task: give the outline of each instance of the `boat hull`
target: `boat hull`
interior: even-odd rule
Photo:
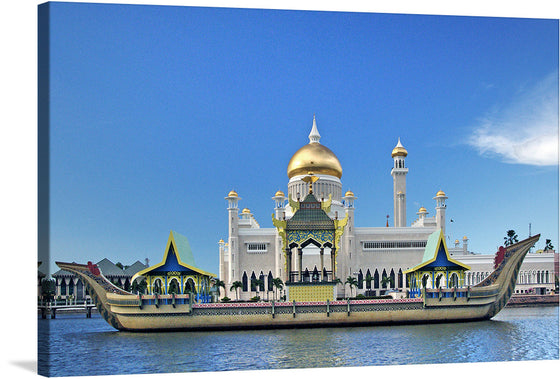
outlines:
[[[175,304],[143,305],[142,309],[112,305],[111,310],[117,319],[121,330],[135,331],[194,330],[286,328],[303,327],[325,327],[371,325],[440,322],[450,322],[489,319],[488,315],[493,303],[492,296],[484,299],[446,298],[439,300],[437,304],[430,305],[422,299],[369,300],[357,300],[326,302],[301,302],[194,304]]]

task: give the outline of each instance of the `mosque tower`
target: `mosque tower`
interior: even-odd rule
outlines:
[[[226,261],[229,262],[228,269],[227,267],[226,283],[230,283],[237,280],[240,280],[239,273],[239,246],[238,235],[239,221],[238,212],[239,214],[238,201],[241,199],[235,190],[231,190],[225,199],[228,200],[228,220],[229,236],[227,244],[228,248],[225,252],[227,257]]]
[[[445,215],[446,211],[446,207],[445,200],[448,198],[444,192],[440,190],[436,194],[436,196],[432,199],[436,200],[436,224],[438,229],[441,229],[445,236],[445,229],[446,217]]]
[[[397,144],[393,150],[391,155],[394,161],[394,165],[391,171],[391,174],[393,178],[393,183],[394,191],[393,189],[394,207],[394,227],[406,227],[406,175],[409,169],[405,167],[405,158],[408,153],[401,143],[400,137]]]

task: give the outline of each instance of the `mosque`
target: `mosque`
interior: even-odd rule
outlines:
[[[308,143],[295,152],[287,166],[288,183],[287,194],[280,190],[271,198],[274,202],[273,228],[261,228],[248,207],[239,212],[240,195],[232,189],[227,196],[229,236],[219,242],[219,276],[226,284],[226,297],[248,300],[258,292],[263,294],[273,290],[273,279],[279,278],[287,284],[335,282],[338,278],[341,282],[335,288],[337,298],[348,296],[353,289],[344,284],[346,278],[353,275],[357,280],[357,292],[370,296],[380,295],[391,288],[401,292],[410,288],[405,272],[421,261],[430,235],[440,229],[445,236],[446,210],[447,195],[440,189],[434,190],[435,216],[429,218],[427,208],[421,207],[417,212],[418,217],[410,226],[406,226],[406,177],[408,170],[406,163],[408,152],[399,139],[391,153],[393,185],[394,225],[381,227],[363,227],[354,224],[355,202],[357,198],[350,190],[343,194],[341,178],[343,170],[337,156],[327,147],[320,143],[320,136],[314,116]],[[454,250],[467,252],[467,240],[464,236],[462,249],[456,240]],[[234,292],[229,290],[233,282],[241,282],[242,287]]]

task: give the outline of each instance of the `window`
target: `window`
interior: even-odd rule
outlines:
[[[265,243],[247,243],[247,253],[252,253],[256,254],[261,253],[266,253],[267,251],[267,244]]]
[[[363,246],[364,250],[385,249],[390,249],[411,248],[426,248],[426,241],[364,241]]]

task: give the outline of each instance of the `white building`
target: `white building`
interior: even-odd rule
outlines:
[[[407,151],[399,139],[391,154],[393,165],[391,172],[393,179],[394,226],[364,227],[354,225],[355,201],[357,197],[349,190],[343,195],[341,178],[342,168],[336,155],[328,148],[320,143],[320,136],[314,116],[308,143],[295,152],[287,165],[288,183],[287,190],[288,198],[280,189],[272,198],[274,205],[274,217],[278,220],[290,220],[299,200],[304,200],[310,189],[332,219],[347,219],[338,247],[308,243],[287,250],[283,248],[282,239],[276,228],[261,228],[248,207],[239,212],[239,196],[233,189],[225,198],[228,202],[228,239],[219,241],[219,274],[226,286],[226,296],[235,299],[238,294],[230,290],[232,283],[238,281],[244,285],[238,291],[240,300],[256,296],[257,289],[261,297],[272,298],[272,278],[281,278],[284,282],[297,280],[312,281],[327,278],[330,282],[335,277],[344,282],[349,275],[358,278],[357,294],[376,295],[389,288],[404,290],[408,288],[403,272],[421,261],[428,236],[439,228],[445,233],[447,195],[440,189],[434,189],[435,216],[427,217],[428,211],[423,207],[417,211],[418,217],[410,226],[406,226],[406,176],[408,172],[406,165]],[[462,254],[458,259],[484,273],[492,271],[493,256],[488,255],[485,262],[481,255],[472,255],[467,250],[468,238],[464,237],[462,248],[457,244],[449,251]],[[349,295],[350,287],[340,283],[336,289],[338,297]],[[252,278],[263,280],[260,288],[251,288]],[[549,275],[548,280],[554,283],[553,275]],[[287,272],[288,262],[292,268]],[[316,178],[309,182],[311,176]]]

